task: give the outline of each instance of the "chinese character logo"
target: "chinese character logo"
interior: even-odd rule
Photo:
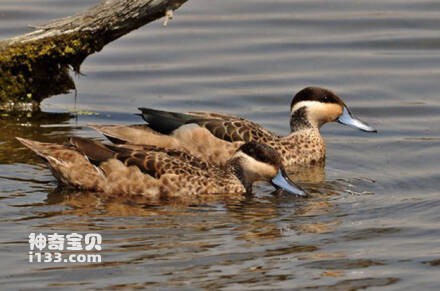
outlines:
[[[30,251],[31,250],[37,249],[41,251],[42,250],[46,247],[47,243],[47,239],[46,236],[40,233],[37,235],[34,234],[36,233],[31,233],[29,236]]]

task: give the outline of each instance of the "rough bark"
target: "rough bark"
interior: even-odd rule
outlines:
[[[180,7],[186,0],[103,0],[99,4],[76,15],[57,20],[39,27],[34,31],[23,35],[0,41],[0,110],[8,110],[39,109],[39,104],[44,98],[63,93],[75,88],[74,83],[69,74],[69,68],[73,68],[77,73],[81,64],[87,56],[101,50],[106,44],[147,23],[167,15],[172,11]]]

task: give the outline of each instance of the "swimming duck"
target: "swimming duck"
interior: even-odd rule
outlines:
[[[63,184],[84,190],[99,192],[111,195],[143,195],[153,198],[176,197],[217,194],[241,194],[252,191],[252,184],[257,181],[268,181],[277,188],[297,195],[306,196],[305,192],[293,183],[286,174],[279,153],[268,146],[254,141],[243,144],[232,156],[225,166],[221,167],[201,160],[182,151],[151,146],[121,145],[108,145],[88,139],[77,137],[72,137],[67,145],[39,142],[21,138],[17,138],[21,143],[33,151],[47,162],[55,177]]]
[[[102,133],[114,142],[119,143],[146,144],[179,149],[190,153],[206,161],[224,165],[234,152],[245,142],[256,141],[271,146],[281,155],[284,166],[289,167],[311,166],[324,163],[326,152],[325,143],[319,130],[324,124],[335,121],[348,126],[367,132],[378,132],[374,128],[355,117],[340,97],[327,89],[316,87],[307,87],[298,92],[292,100],[290,107],[290,124],[291,132],[286,136],[280,136],[251,121],[239,117],[215,113],[198,112],[184,113],[169,112],[146,108],[138,108],[142,111],[141,115],[149,126],[136,125],[132,126],[95,125],[91,126]]]

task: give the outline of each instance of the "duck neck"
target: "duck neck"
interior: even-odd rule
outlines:
[[[233,173],[235,177],[237,177],[245,188],[247,193],[251,193],[252,191],[252,185],[253,183],[246,174],[241,164],[240,158],[239,157],[235,157],[228,161],[226,165],[226,170],[229,172]]]
[[[291,132],[295,132],[306,129],[319,129],[319,128],[316,122],[311,121],[308,116],[307,108],[305,106],[297,109],[293,112],[291,116],[290,121]]]

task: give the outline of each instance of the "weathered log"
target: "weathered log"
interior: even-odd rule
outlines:
[[[69,74],[69,67],[78,72],[81,64],[87,56],[101,50],[106,44],[143,25],[164,16],[169,17],[172,11],[180,7],[186,0],[103,0],[99,4],[76,15],[57,20],[42,26],[37,27],[35,31],[23,35],[0,41],[0,110],[8,110],[39,109],[39,104],[44,98],[63,93],[75,88],[74,83]]]

